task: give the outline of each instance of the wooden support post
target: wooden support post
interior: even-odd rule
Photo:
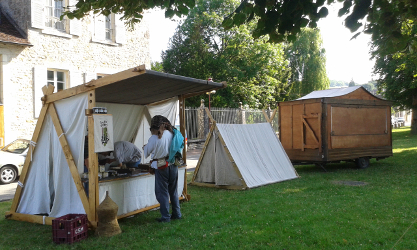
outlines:
[[[266,119],[268,123],[271,123],[271,121],[267,114],[266,113],[265,109],[262,109],[263,114]]]
[[[184,136],[184,143],[183,156],[184,162],[186,165],[186,148],[185,146],[186,142],[185,137],[186,139],[186,133],[185,114],[185,99],[182,95],[178,97],[179,101],[179,114],[180,130],[181,134]]]
[[[272,122],[276,114],[277,110],[278,109],[274,109],[274,110],[270,118],[270,122],[272,125]]]
[[[98,171],[98,157],[96,152],[95,154],[94,131],[94,120],[92,115],[88,117],[88,163],[89,189],[89,193],[88,197],[90,210],[88,214],[91,216],[88,218],[92,226],[96,227],[98,221],[97,210],[99,203],[99,194]],[[93,91],[88,92],[88,109],[92,109],[95,105],[95,90],[91,90]]]
[[[185,164],[187,164],[186,159],[187,154],[186,151],[186,142],[185,137],[186,139],[186,135],[185,126],[186,128],[185,121],[185,99],[182,95],[178,97],[179,101],[179,113],[180,131],[183,136],[184,136],[184,140],[183,159]],[[187,170],[185,170],[184,177],[184,183],[183,194],[186,200],[190,199],[189,198],[188,196],[187,179]]]
[[[32,157],[34,153],[36,146],[30,146],[24,164],[22,172],[19,178],[19,182],[21,182],[24,186],[26,181],[26,176],[31,166]],[[49,104],[47,104],[42,107],[32,138],[31,143],[36,143],[38,139],[39,135],[41,129],[49,106]],[[10,211],[11,213],[15,213],[21,197],[22,187],[18,184],[15,194]],[[53,93],[54,89],[54,85],[47,85],[49,86],[44,86],[42,89],[44,95],[47,96]]]
[[[304,134],[304,119],[302,114],[301,116],[301,150],[304,151],[304,144],[305,146],[304,141],[305,143]]]
[[[208,108],[205,108],[206,112],[209,117],[210,121],[211,119],[212,125],[213,126],[214,125],[216,121],[214,120],[211,114],[211,113]]]
[[[57,112],[53,103],[51,103],[48,112],[52,119],[56,132],[59,137],[60,143],[68,164],[70,171],[76,187],[84,208],[88,216],[89,212],[89,205],[87,197],[84,189],[82,185],[81,179],[76,165],[67,140],[61,125]]]

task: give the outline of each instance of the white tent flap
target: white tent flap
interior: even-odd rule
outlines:
[[[260,123],[258,124],[217,124],[217,127],[226,144],[228,149],[232,156],[244,180],[249,188],[290,179],[297,178],[297,174],[277,137],[269,123]]]
[[[240,186],[244,187],[245,182],[248,188],[250,188],[291,179],[299,177],[298,176],[275,133],[269,123],[261,123],[257,124],[216,124],[215,133],[211,135],[196,173],[195,174],[194,182],[199,183],[212,183],[218,186]],[[219,139],[223,138],[224,143]]]
[[[18,208],[16,212],[27,214],[47,214],[52,217],[59,217],[69,213],[85,213],[84,209],[59,140],[59,137],[65,135],[72,155],[79,173],[84,172],[83,159],[84,141],[86,122],[85,110],[88,106],[88,94],[86,93],[58,101],[55,104],[56,109],[64,134],[57,135],[51,118],[49,114],[46,115],[33,156],[31,166]]]

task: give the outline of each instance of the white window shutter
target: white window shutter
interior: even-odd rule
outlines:
[[[83,84],[83,76],[81,72],[70,70],[69,74],[70,76],[69,88]]]
[[[84,73],[84,83],[86,83],[94,79],[94,80],[97,79],[97,75],[96,73],[88,72],[86,73]]]
[[[31,26],[34,28],[43,29],[44,27],[44,14],[45,16],[44,9],[44,0],[31,0]]]
[[[122,16],[122,14],[115,14],[115,42],[121,44],[126,43],[125,30],[126,28],[123,20],[120,20],[120,19]]]
[[[94,36],[96,39],[97,40],[101,41],[105,40],[105,16],[101,15],[102,14],[97,14],[96,16],[95,14],[94,20],[95,28],[95,32]]]
[[[81,34],[81,20],[75,18],[71,20],[70,21],[70,34],[78,36],[82,35]],[[75,9],[75,6],[78,2],[78,0],[69,0],[69,4],[70,10],[71,10]]]
[[[36,66],[34,67],[33,78],[33,93],[34,98],[33,102],[34,108],[34,118],[38,118],[42,107],[42,103],[41,99],[43,96],[42,87],[43,87],[48,84],[47,83],[47,68],[42,66]]]

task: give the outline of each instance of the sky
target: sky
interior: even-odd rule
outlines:
[[[350,82],[352,80],[358,84],[363,84],[377,77],[372,75],[372,69],[375,62],[370,60],[369,49],[370,35],[363,34],[359,35],[356,39],[350,40],[355,33],[351,33],[343,24],[343,18],[337,17],[338,5],[329,7],[329,15],[317,23],[320,29],[324,47],[326,51],[326,66],[327,74],[330,80]],[[167,49],[170,37],[174,34],[178,23],[164,17],[164,11],[158,10],[152,10],[147,18],[150,24],[150,37],[151,61],[161,61],[161,52]]]

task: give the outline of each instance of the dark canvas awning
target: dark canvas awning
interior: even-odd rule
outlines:
[[[221,83],[181,76],[144,69],[144,65],[139,67],[133,68],[89,82],[85,84],[81,85],[52,94],[47,96],[46,103],[52,102],[95,89],[95,101],[100,102],[142,105],[146,105],[158,102],[172,98],[176,96],[190,97],[226,87],[226,83]]]
[[[219,89],[225,87],[225,84],[204,80],[170,74],[149,70],[145,70],[146,72],[137,76],[115,82],[96,89],[96,101],[101,102],[132,104],[144,105],[168,99],[176,96],[183,95],[187,97],[205,93],[215,89]]]

